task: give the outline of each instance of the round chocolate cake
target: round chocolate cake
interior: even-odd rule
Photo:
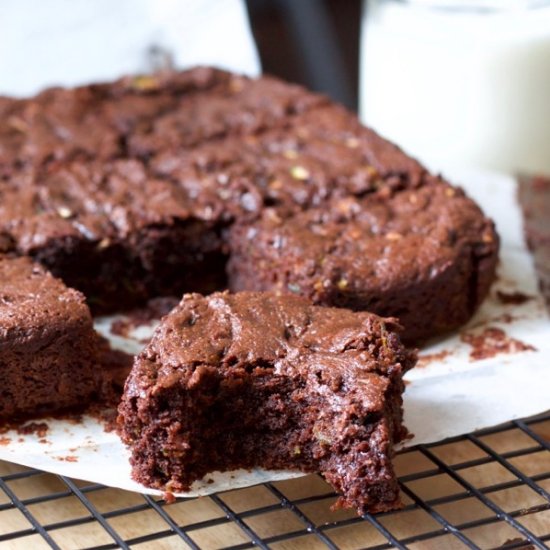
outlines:
[[[94,312],[116,311],[135,305],[152,296],[218,290],[270,290],[304,295],[321,305],[334,305],[399,317],[407,341],[417,341],[457,327],[469,318],[486,295],[495,271],[499,242],[492,223],[464,193],[431,174],[398,148],[359,123],[354,115],[324,97],[272,78],[250,79],[214,69],[200,68],[180,73],[123,79],[114,83],[70,89],[50,89],[30,99],[0,98],[0,254],[33,257],[67,284],[84,292]]]

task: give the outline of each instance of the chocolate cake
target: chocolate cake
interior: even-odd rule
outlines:
[[[95,311],[115,311],[125,309],[159,294],[180,294],[181,288],[197,286],[206,292],[220,284],[209,284],[210,279],[220,279],[224,269],[220,259],[220,239],[213,224],[193,214],[191,202],[184,192],[168,182],[152,176],[143,162],[131,159],[109,161],[73,161],[51,165],[42,174],[39,185],[26,181],[21,173],[0,190],[0,218],[17,254],[28,255],[41,263],[67,284],[84,292]]]
[[[94,312],[110,312],[135,306],[155,295],[180,295],[186,291],[207,293],[217,289],[271,289],[302,294],[323,305],[344,305],[355,309],[372,308],[380,314],[402,316],[407,340],[424,338],[458,326],[474,312],[493,278],[499,243],[492,224],[472,202],[370,129],[361,126],[355,116],[324,97],[269,77],[252,79],[213,69],[199,68],[184,72],[125,78],[116,82],[69,89],[54,88],[28,99],[0,99],[0,252],[33,257],[67,284],[85,293]],[[305,250],[315,240],[306,229],[312,219],[327,219],[331,245],[316,245],[324,255],[333,246],[330,263],[320,270]],[[354,225],[358,237],[341,236],[341,227]],[[394,234],[393,225],[401,227],[403,236],[382,246]],[[353,204],[354,214],[337,213],[346,203]],[[394,267],[382,269],[384,262],[400,259]],[[432,222],[432,214],[437,212],[440,230]],[[281,219],[282,234],[271,221]],[[402,206],[418,194],[418,203]],[[416,217],[431,225],[425,231]],[[281,268],[281,258],[293,258]],[[380,230],[373,223],[386,224]]]
[[[402,376],[415,363],[415,354],[401,346],[396,322],[369,313],[315,306],[300,296],[245,292],[236,294],[216,293],[206,297],[191,293],[161,322],[152,340],[136,360],[127,382],[119,411],[122,437],[132,450],[133,476],[138,482],[170,492],[184,491],[210,471],[243,468],[294,469],[306,472],[320,471],[341,495],[339,505],[356,508],[359,513],[388,510],[399,506],[398,486],[390,460],[393,444],[406,434],[402,424]]]
[[[167,176],[157,175],[149,166],[157,152],[179,154],[204,141],[221,140],[228,134],[237,135],[259,131],[269,124],[273,125],[326,100],[297,87],[269,78],[253,80],[212,69],[196,69],[164,76],[126,78],[112,84],[96,85],[72,89],[50,89],[32,99],[0,101],[0,115],[6,122],[0,130],[0,175],[4,175],[0,191],[0,251],[32,256],[70,285],[84,292],[95,311],[114,311],[137,305],[151,296],[177,294],[189,289],[207,292],[225,285],[225,256],[220,236],[224,223],[220,216],[214,216],[209,206]]]
[[[488,291],[495,269],[495,237],[492,223],[484,219],[478,207],[460,191],[437,179],[417,189],[406,189],[390,195],[374,195],[367,198],[337,198],[321,208],[313,208],[285,220],[272,210],[264,210],[261,221],[233,226],[230,241],[229,281],[231,289],[268,290],[305,295],[315,303],[343,307],[397,317],[406,328],[404,338],[414,342],[459,326],[468,320]]]
[[[100,341],[93,329],[91,316],[83,295],[77,291],[68,288],[59,280],[54,278],[43,269],[26,258],[9,259],[0,257],[0,378],[2,382],[0,405],[0,420],[7,420],[82,406],[98,394],[101,381],[101,373],[97,360]]]

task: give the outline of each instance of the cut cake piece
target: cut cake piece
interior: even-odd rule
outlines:
[[[91,316],[83,295],[78,291],[68,288],[44,269],[27,258],[5,258],[0,258],[0,378],[2,382],[0,405],[0,419],[14,419],[82,407],[98,395],[101,383],[101,369],[96,358],[100,349],[100,338],[94,331]]]
[[[400,506],[398,485],[391,462],[393,444],[407,434],[402,424],[403,374],[415,364],[416,355],[402,346],[395,321],[364,312],[315,306],[300,296],[245,292],[236,294],[216,293],[207,297],[189,293],[161,323],[150,343],[137,358],[126,384],[118,414],[122,438],[132,449],[133,477],[142,484],[172,492],[188,491],[192,483],[210,472],[244,468],[289,469],[322,473],[340,495],[339,505],[355,508],[359,513],[389,510]]]

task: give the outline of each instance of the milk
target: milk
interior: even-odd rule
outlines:
[[[453,2],[427,1],[364,0],[361,53],[360,113],[363,121],[436,170],[470,167],[498,170],[511,173],[521,171],[550,173],[550,2],[502,1],[470,3],[458,0]]]

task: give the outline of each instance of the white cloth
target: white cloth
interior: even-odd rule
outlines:
[[[0,12],[0,94],[23,96],[33,94],[45,87],[53,85],[68,86],[113,79],[125,74],[147,72],[155,68],[155,56],[150,53],[156,49],[168,53],[175,67],[184,68],[198,64],[215,66],[254,76],[260,72],[259,61],[243,0],[2,0]]]

